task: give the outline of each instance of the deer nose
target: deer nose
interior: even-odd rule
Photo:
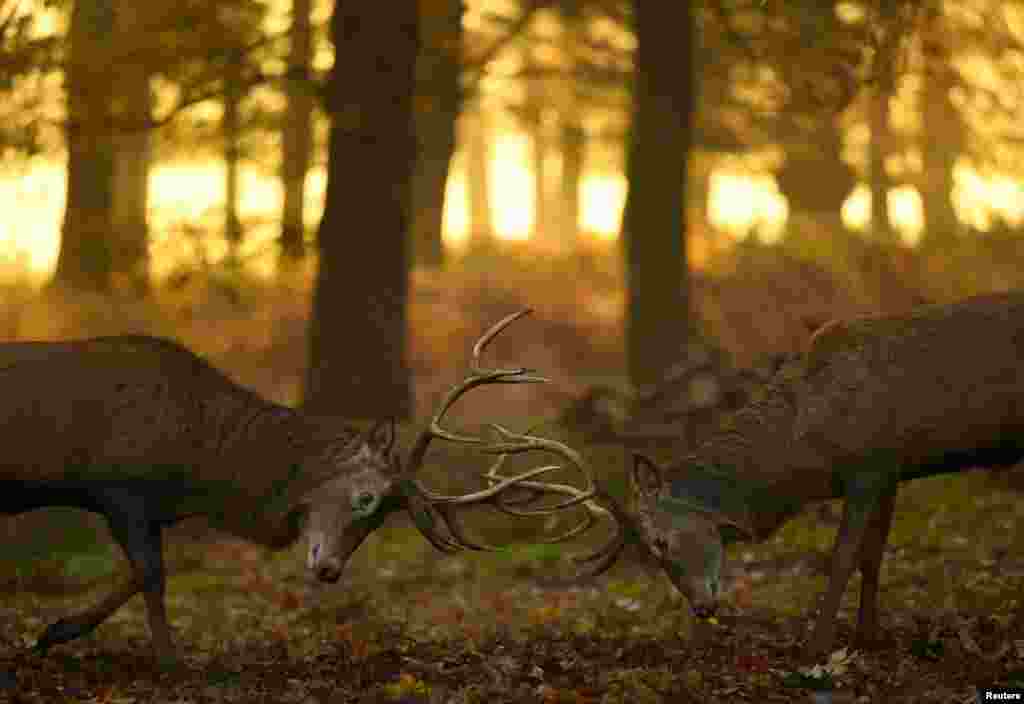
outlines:
[[[716,604],[699,604],[693,606],[692,610],[695,616],[701,619],[705,619],[713,617],[716,611]]]
[[[336,560],[328,559],[315,567],[315,573],[318,579],[323,582],[334,583],[338,581],[341,575],[342,569],[340,562]]]
[[[316,567],[316,576],[321,582],[334,583],[338,581],[341,574],[341,570],[333,566],[327,565]]]

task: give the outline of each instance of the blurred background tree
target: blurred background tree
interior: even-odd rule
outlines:
[[[25,309],[42,282],[62,301],[119,301],[118,324],[189,336],[184,317],[281,316],[261,295],[285,296],[289,322],[249,337],[248,346],[293,349],[288,371],[265,372],[284,397],[340,414],[411,415],[434,386],[432,379],[453,339],[518,303],[568,312],[572,327],[606,331],[607,358],[572,340],[562,341],[570,371],[569,394],[598,376],[625,387],[650,387],[662,381],[696,341],[711,337],[739,361],[800,350],[810,321],[1019,285],[1020,162],[1021,4],[989,1],[828,2],[739,0],[639,5],[625,0],[440,0],[393,7],[387,24],[371,6],[356,11],[325,0],[153,3],[24,1],[0,3],[0,61],[3,227],[4,276],[21,287],[6,318],[10,336],[83,333],[93,323],[39,323]],[[469,285],[482,300],[446,303]],[[772,322],[775,308],[786,310],[784,330]]]

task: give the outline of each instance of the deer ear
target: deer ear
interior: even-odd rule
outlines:
[[[390,418],[376,423],[368,432],[366,436],[366,442],[370,449],[375,452],[381,454],[389,454],[394,445],[396,434],[394,419]]]
[[[643,455],[638,453],[633,453],[633,459],[632,478],[634,485],[642,495],[649,495],[658,492],[662,485],[663,480],[661,470],[649,459]]]

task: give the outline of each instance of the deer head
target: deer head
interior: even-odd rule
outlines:
[[[659,467],[642,455],[635,454],[631,477],[631,486],[635,505],[627,519],[636,541],[644,548],[651,560],[663,569],[672,583],[688,600],[695,616],[705,618],[713,615],[716,609],[725,550],[724,536],[746,535],[749,531],[719,512],[710,510],[691,498],[674,494]]]

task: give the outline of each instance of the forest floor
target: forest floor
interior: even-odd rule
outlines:
[[[886,640],[878,650],[838,652],[820,677],[808,676],[803,648],[812,619],[809,612],[822,588],[837,515],[834,507],[796,518],[768,543],[730,549],[730,588],[717,624],[695,624],[662,576],[629,558],[602,577],[571,585],[552,583],[559,552],[523,549],[508,554],[440,556],[399,516],[361,547],[339,584],[324,588],[303,573],[301,547],[278,554],[224,537],[196,540],[187,524],[176,531],[168,550],[172,573],[167,602],[184,663],[167,671],[154,667],[141,599],[133,600],[92,635],[40,657],[28,650],[45,625],[100,598],[110,579],[89,579],[87,588],[73,588],[74,579],[34,577],[4,588],[0,613],[0,700],[14,702],[296,702],[306,704],[354,702],[809,702],[817,687],[831,690],[833,702],[974,702],[975,686],[1024,686],[1024,509],[1018,495],[998,487],[981,471],[951,478],[921,480],[902,490],[884,566],[881,604]],[[836,649],[849,645],[859,590],[856,578],[846,593]]]
[[[46,625],[101,598],[121,560],[100,523],[73,512],[39,512],[0,521],[0,702],[293,702],[304,704],[391,702],[533,702],[585,704],[603,702],[976,702],[976,686],[1024,686],[1024,500],[992,472],[977,471],[916,481],[901,488],[882,575],[881,604],[886,641],[868,653],[848,649],[859,596],[859,577],[852,580],[841,611],[837,649],[828,666],[812,672],[803,651],[816,599],[823,589],[839,511],[835,501],[804,512],[766,543],[729,548],[725,602],[716,623],[695,623],[664,577],[628,555],[606,575],[579,583],[558,582],[567,554],[596,546],[604,536],[591,536],[568,548],[524,547],[506,553],[441,556],[400,516],[393,517],[358,550],[338,585],[318,586],[304,572],[301,545],[277,554],[209,531],[200,520],[175,527],[168,542],[168,609],[183,659],[179,666],[160,670],[152,661],[142,599],[134,599],[88,637],[38,656],[29,649]],[[526,304],[538,310],[495,343],[495,362],[533,366],[557,380],[550,386],[479,392],[454,414],[456,423],[507,422],[517,429],[554,416],[591,384],[617,378],[623,366],[619,323],[622,300],[614,281],[580,291],[551,286],[549,272],[494,276],[482,270],[453,283],[419,276],[411,309],[412,363],[420,418],[463,371],[472,341],[489,323]],[[100,302],[41,303],[28,295],[7,297],[0,316],[11,337],[55,337],[145,330],[180,337],[248,386],[282,402],[296,399],[304,361],[305,298],[284,292],[249,302],[207,293],[191,302],[118,308],[115,316]],[[935,293],[889,281],[882,297],[824,283],[828,276],[782,262],[720,277],[698,277],[693,286],[704,326],[742,365],[768,353],[798,351],[807,334],[806,320],[871,310],[901,310]],[[574,431],[550,423],[542,429],[578,447],[606,481],[622,480],[624,449],[584,443]],[[461,459],[429,467],[423,479],[446,491],[474,470]],[[470,525],[488,541],[529,538],[484,515]]]

